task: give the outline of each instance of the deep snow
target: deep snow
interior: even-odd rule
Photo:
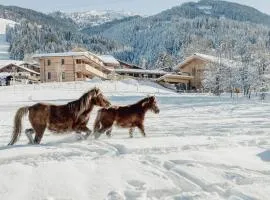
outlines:
[[[226,96],[218,97],[209,95],[187,94],[175,94],[152,83],[127,80],[119,82],[107,81],[102,82],[97,79],[88,82],[30,85],[25,86],[21,85],[0,88],[0,199],[14,199],[29,200],[44,199],[53,200],[72,199],[76,200],[93,199],[164,199],[168,200],[229,199],[233,200],[262,199],[269,199],[270,193],[270,130],[269,121],[270,101],[263,102],[254,97],[251,101],[241,97],[230,98]],[[10,139],[14,114],[20,106],[33,104],[40,101],[61,104],[78,97],[85,91],[95,86],[100,87],[109,98],[113,104],[130,104],[149,94],[155,94],[158,100],[161,111],[159,115],[148,112],[145,123],[147,137],[143,139],[137,130],[133,139],[128,138],[128,130],[114,127],[111,140],[103,136],[98,140],[79,140],[75,134],[63,135],[59,136],[46,132],[41,145],[27,145],[27,139],[23,133],[17,145],[10,147],[6,145]],[[92,113],[89,125],[91,129],[97,108]],[[25,118],[23,127],[29,127],[29,122]]]

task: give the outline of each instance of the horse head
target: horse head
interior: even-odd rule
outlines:
[[[142,105],[144,107],[147,109],[149,109],[153,112],[157,114],[161,111],[160,110],[157,105],[157,102],[155,96],[150,96],[146,98],[145,99],[145,100]]]
[[[92,100],[93,104],[101,107],[107,107],[111,105],[111,104],[108,99],[104,96],[102,92],[99,88],[95,87],[93,90]]]

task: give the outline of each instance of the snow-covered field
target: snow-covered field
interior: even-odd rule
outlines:
[[[41,200],[58,200],[141,199],[192,200],[206,199],[213,200],[217,199],[244,200],[257,199],[266,200],[270,198],[270,101],[261,102],[254,97],[251,101],[241,97],[232,99],[226,96],[220,98],[210,95],[176,94],[148,82],[138,82],[130,80],[119,82],[102,82],[95,80],[91,82],[31,85],[21,86],[0,87],[0,199]],[[148,112],[145,122],[147,137],[143,139],[137,130],[133,139],[128,138],[128,130],[115,128],[111,140],[103,136],[98,140],[78,140],[75,134],[57,136],[46,132],[41,145],[27,145],[27,139],[23,133],[17,145],[11,147],[6,145],[9,141],[12,129],[13,117],[16,111],[20,106],[33,104],[42,101],[61,104],[78,97],[85,91],[95,86],[100,87],[109,98],[113,104],[130,104],[149,94],[156,94],[161,111],[159,115]],[[91,129],[96,113],[96,108],[89,123]],[[29,124],[26,118],[24,124],[27,128]]]

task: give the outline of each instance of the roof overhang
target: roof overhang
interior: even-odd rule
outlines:
[[[143,74],[149,74],[164,75],[168,73],[168,72],[163,71],[159,70],[152,70],[136,69],[115,69],[114,71],[117,73],[128,73]]]
[[[193,79],[195,77],[191,76],[182,75],[174,74],[167,74],[165,75],[164,75],[157,79],[157,81],[161,81],[173,83],[182,83],[187,82]]]

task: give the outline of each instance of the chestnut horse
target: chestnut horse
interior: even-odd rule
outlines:
[[[95,88],[85,93],[78,99],[74,101],[68,103],[64,105],[54,105],[42,103],[38,103],[34,105],[25,107],[19,108],[15,116],[14,121],[14,126],[12,138],[9,145],[13,145],[18,139],[21,133],[22,125],[22,117],[28,113],[28,117],[32,127],[31,129],[26,129],[25,133],[29,140],[30,144],[39,144],[42,138],[46,128],[56,133],[62,133],[74,131],[78,133],[83,132],[87,134],[83,137],[87,138],[91,134],[91,130],[86,126],[90,116],[90,113],[95,105],[103,107],[106,107],[110,105],[110,102],[106,99],[102,93],[99,88]],[[35,132],[35,137],[33,140],[32,135]]]
[[[155,113],[159,113],[159,109],[157,105],[156,99],[154,96],[150,96],[143,99],[134,104],[126,106],[114,106],[107,108],[103,108],[98,111],[96,119],[94,125],[94,134],[96,139],[99,138],[102,133],[106,132],[106,134],[109,138],[111,135],[112,127],[114,123],[119,126],[125,128],[129,128],[129,133],[130,137],[133,137],[133,133],[136,126],[140,131],[141,133],[145,138],[146,134],[144,128],[144,120],[146,112],[149,110],[153,111]]]

